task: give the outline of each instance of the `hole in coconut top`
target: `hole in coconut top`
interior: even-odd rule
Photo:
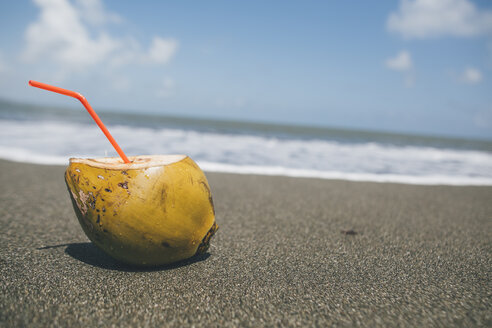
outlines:
[[[143,155],[139,156],[135,156],[129,157],[130,163],[124,163],[120,157],[107,157],[90,159],[78,158],[70,158],[70,163],[76,163],[85,164],[90,166],[99,168],[124,170],[133,169],[143,169],[151,167],[162,166],[169,165],[180,161],[186,158],[186,155]]]

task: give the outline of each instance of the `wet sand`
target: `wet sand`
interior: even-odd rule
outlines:
[[[0,161],[0,326],[174,326],[236,327],[241,326],[326,326],[330,325],[393,326],[492,326],[492,187],[422,186],[211,173],[207,174],[213,192],[219,228],[208,254],[176,265],[149,270],[137,270],[118,263],[101,252],[88,241],[77,221],[63,179],[64,167],[32,165]]]

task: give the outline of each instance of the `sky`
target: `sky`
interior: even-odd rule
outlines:
[[[492,140],[492,1],[452,0],[348,1],[174,1],[21,0],[0,2],[0,98],[23,102],[79,108],[79,104],[73,99],[28,87],[27,82],[31,79],[81,92],[95,109],[192,117],[304,125],[477,138]]]

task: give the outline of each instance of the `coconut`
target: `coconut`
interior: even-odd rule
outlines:
[[[131,163],[125,163],[118,157],[89,159],[71,158],[65,174],[65,179],[76,215],[85,233],[92,242],[106,253],[120,261],[133,265],[152,266],[167,264],[189,258],[197,254],[202,254],[208,250],[210,240],[217,228],[212,197],[209,185],[204,173],[192,159],[184,155],[151,155],[130,157]]]

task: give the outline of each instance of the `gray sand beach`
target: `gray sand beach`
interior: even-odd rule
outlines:
[[[171,266],[147,270],[140,270],[123,265],[105,255],[89,242],[76,219],[63,179],[64,167],[35,165],[0,161],[0,327],[37,327],[56,326],[77,327],[126,326],[151,327],[324,326],[441,326],[445,327],[492,326],[492,187],[423,186],[211,173],[207,174],[213,192],[219,228],[208,254]]]

